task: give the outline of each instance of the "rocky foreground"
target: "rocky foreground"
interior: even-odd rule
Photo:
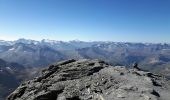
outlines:
[[[170,82],[161,76],[155,75],[149,72],[142,71],[135,69],[126,69],[125,67],[117,66],[114,67],[102,61],[96,60],[90,60],[85,59],[81,60],[69,60],[57,63],[49,66],[48,69],[43,70],[41,76],[29,81],[23,83],[11,94],[7,98],[7,100],[170,100]]]

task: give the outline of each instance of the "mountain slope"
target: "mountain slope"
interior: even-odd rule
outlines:
[[[170,96],[169,97],[170,91],[170,84],[167,80],[160,76],[152,74],[152,73],[139,70],[135,69],[129,69],[129,70],[124,67],[116,66],[114,67],[102,61],[98,60],[91,60],[83,59],[78,61],[74,60],[69,60],[57,63],[58,64],[51,65],[46,69],[42,70],[42,75],[32,80],[22,83],[12,94],[8,96],[7,100],[169,100]]]
[[[59,52],[58,51],[51,48],[47,46],[43,46],[31,44],[18,43],[13,45],[12,46],[3,52],[0,53],[0,58],[1,58],[7,61],[12,62],[16,62],[25,66],[26,67],[39,67],[46,66],[50,63],[54,62],[55,61],[63,60],[65,58],[64,55],[63,55]]]
[[[0,100],[8,95],[20,84],[21,80],[25,78],[24,76],[25,68],[23,66],[16,63],[10,63],[5,61],[1,59],[0,60],[0,92],[1,90],[0,95]]]

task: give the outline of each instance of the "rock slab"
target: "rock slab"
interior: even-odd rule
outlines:
[[[151,73],[134,69],[127,69],[123,66],[112,66],[108,64],[103,61],[97,60],[82,59],[77,61],[73,59],[64,61],[51,65],[46,69],[42,70],[42,75],[33,79],[34,80],[27,81],[23,83],[12,93],[7,97],[7,100],[169,100],[170,96],[170,86],[169,81],[162,77]]]

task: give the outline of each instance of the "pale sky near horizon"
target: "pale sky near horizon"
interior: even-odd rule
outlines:
[[[162,42],[166,42],[170,43],[170,0],[0,0],[0,40],[15,40],[19,38],[22,38],[38,40],[44,39],[59,40],[67,41],[76,39],[86,41],[105,41],[128,42],[155,42],[153,43]]]

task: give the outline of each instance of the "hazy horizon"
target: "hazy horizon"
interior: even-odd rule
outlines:
[[[57,40],[68,41],[72,40],[91,41],[103,41],[126,42],[131,42],[154,43],[170,43],[170,0],[108,0],[47,0],[29,0],[25,1],[19,0],[1,0],[0,3],[0,40],[16,40],[20,38],[23,38],[35,40],[40,40],[44,39]]]
[[[99,40],[100,41],[92,40],[81,40],[77,39],[67,40],[60,40],[52,39],[44,38],[39,40],[35,39],[25,38],[20,38],[11,40],[0,39],[0,41],[12,41],[10,42],[16,41],[21,39],[30,40],[41,42],[41,41],[45,40],[49,41],[47,40],[52,41],[59,41],[66,42],[75,41],[88,42],[109,42],[122,43],[145,43],[143,44],[147,43],[151,44],[149,43],[154,44],[170,44],[170,42],[136,42],[122,41],[117,41],[111,40],[113,41]]]

